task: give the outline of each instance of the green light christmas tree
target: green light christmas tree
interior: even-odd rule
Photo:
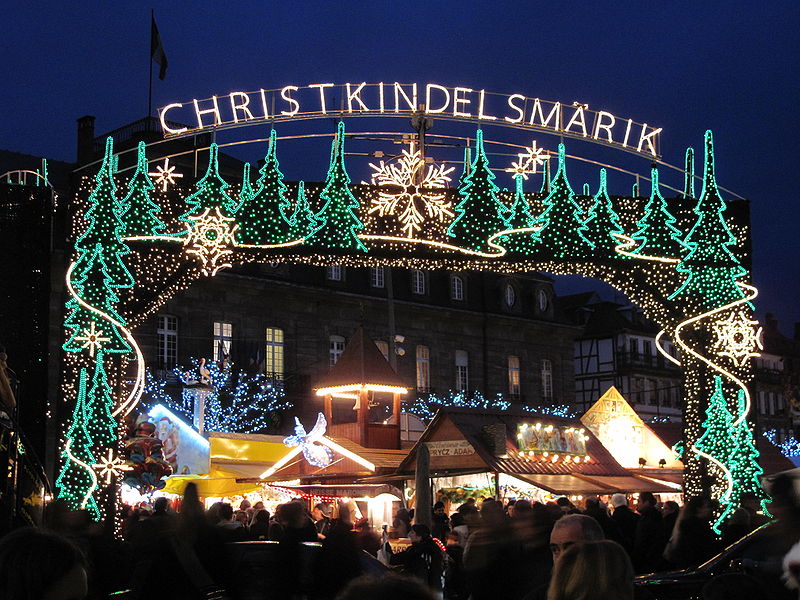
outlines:
[[[86,428],[95,448],[106,446],[111,446],[116,443],[118,438],[117,432],[118,424],[112,415],[113,397],[104,365],[104,355],[102,350],[97,352],[95,370],[85,402],[85,408]]]
[[[673,225],[676,219],[669,211],[665,200],[659,192],[659,183],[658,172],[657,168],[651,168],[651,195],[642,217],[637,223],[638,230],[631,236],[634,241],[638,242],[638,247],[634,250],[634,254],[665,258],[680,258],[685,255],[687,249],[682,240],[682,233]]]
[[[671,295],[670,300],[683,295],[693,298],[703,310],[712,310],[743,298],[744,294],[737,281],[748,273],[729,248],[736,243],[736,239],[728,227],[724,217],[726,203],[721,197],[715,180],[713,139],[711,131],[705,133],[705,171],[702,191],[694,211],[699,217],[685,239],[685,245],[691,250],[677,267],[678,272],[687,274],[687,278],[678,290]]]
[[[91,451],[93,443],[86,427],[85,400],[86,395],[86,370],[81,368],[78,392],[71,423],[66,435],[67,444],[61,454],[62,466],[55,483],[57,497],[66,501],[71,510],[79,510],[84,508],[88,511],[93,520],[99,520],[100,514],[96,501],[92,494],[96,486],[96,477],[92,469],[96,461]]]
[[[298,196],[294,211],[290,219],[290,223],[293,233],[292,237],[295,239],[309,239],[317,229],[321,228],[322,222],[314,213],[309,203],[306,195],[304,182],[300,181],[298,185]]]
[[[237,239],[240,243],[262,245],[286,243],[290,238],[290,224],[287,216],[292,204],[284,195],[288,188],[283,180],[284,176],[280,170],[276,152],[277,150],[276,133],[274,129],[270,133],[269,149],[263,165],[259,171],[260,175],[255,193],[240,206],[238,213],[239,228],[236,233]]]
[[[694,150],[690,146],[686,151],[685,158],[684,181],[684,185],[683,198],[695,198],[694,177]]]
[[[229,186],[219,174],[218,159],[218,144],[212,143],[209,149],[209,162],[206,174],[196,183],[197,191],[184,200],[190,206],[189,210],[179,217],[181,221],[191,222],[189,217],[199,217],[208,209],[212,215],[218,208],[221,215],[225,217],[232,217],[237,205],[226,191]]]
[[[125,227],[119,216],[122,211],[122,206],[116,198],[116,186],[113,176],[117,162],[113,154],[113,140],[109,137],[106,142],[104,159],[95,180],[96,184],[88,200],[90,206],[83,218],[88,221],[87,227],[75,242],[75,248],[79,251],[76,270],[80,268],[94,251],[97,245],[101,246],[109,279],[109,286],[115,288],[128,288],[134,286],[134,279],[122,260],[130,251],[128,246],[122,242],[120,237]]]
[[[507,214],[508,229],[520,229],[531,228],[536,225],[536,218],[530,213],[530,206],[524,194],[523,187],[523,176],[519,173],[515,178],[515,196],[513,204]],[[528,233],[517,233],[501,237],[500,242],[509,252],[529,253],[533,251],[538,238],[534,232]]]
[[[132,350],[116,326],[98,314],[86,308],[73,298],[67,302],[66,306],[71,312],[65,320],[64,326],[74,330],[63,346],[64,351],[80,352],[86,349],[92,357],[100,349],[107,353],[125,353]],[[118,299],[112,288],[112,281],[105,262],[103,248],[97,244],[86,265],[73,283],[76,292],[83,301],[123,324],[124,320],[116,311],[114,306]]]
[[[326,178],[325,186],[320,195],[323,205],[321,210],[314,216],[323,224],[306,239],[306,243],[328,249],[355,250],[366,252],[367,248],[358,237],[356,232],[365,227],[356,214],[361,205],[349,188],[350,179],[345,168],[344,159],[344,145],[345,133],[344,122],[339,122],[337,130],[337,135],[332,144],[330,165]]]
[[[558,151],[558,168],[555,175],[549,185],[549,192],[543,203],[546,208],[536,221],[543,228],[537,233],[541,247],[557,258],[587,257],[594,248],[593,244],[585,236],[586,228],[583,224],[581,216],[583,211],[577,202],[566,175],[565,152],[565,144],[559,144]]]
[[[475,158],[463,185],[458,192],[463,198],[455,207],[456,216],[447,229],[447,235],[456,239],[459,246],[478,252],[491,250],[487,242],[488,238],[498,232],[509,228],[505,217],[510,209],[497,197],[498,186],[494,184],[495,175],[491,170],[485,153],[482,130],[478,130],[476,136]]]
[[[250,173],[251,165],[246,162],[243,168],[243,176],[239,199],[239,203],[234,211],[238,214],[242,207],[250,202],[254,194],[251,182]]]
[[[148,174],[148,165],[145,153],[146,146],[144,142],[138,142],[137,168],[129,183],[129,191],[122,204],[124,208],[120,217],[124,227],[122,237],[147,236],[158,235],[166,226],[157,215],[160,211],[160,207],[150,199],[150,193],[154,186]]]
[[[618,256],[614,249],[622,241],[614,234],[623,234],[624,232],[620,225],[618,216],[613,207],[613,203],[607,192],[607,176],[606,169],[600,169],[600,188],[595,196],[584,225],[586,226],[585,237],[594,244],[596,253],[605,257]]]

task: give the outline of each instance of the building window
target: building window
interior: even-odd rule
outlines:
[[[158,346],[157,357],[159,368],[164,370],[173,368],[177,363],[177,346],[178,324],[177,317],[169,315],[161,315],[157,316],[157,342]]]
[[[329,363],[331,367],[334,366],[343,352],[345,347],[345,337],[333,335],[329,339]]]
[[[539,310],[543,312],[547,310],[549,301],[547,293],[543,290],[539,290],[537,294],[537,298]]]
[[[456,391],[467,391],[469,388],[468,361],[468,352],[461,350],[457,350],[455,353],[456,379]]]
[[[644,400],[644,396],[645,378],[641,377],[634,377],[634,393],[633,391],[634,402],[638,404],[642,404]]]
[[[230,356],[232,337],[232,324],[224,322],[213,322],[213,340],[212,355],[214,363],[220,361]]]
[[[464,283],[462,277],[454,274],[451,278],[451,299],[453,300],[462,301],[464,298]]]
[[[411,285],[413,294],[424,295],[426,292],[426,287],[425,274],[422,270],[414,269],[411,272]]]
[[[759,390],[758,395],[758,399],[759,411],[762,415],[766,414],[766,407],[765,392]]]
[[[426,392],[430,390],[430,352],[429,347],[420,345],[416,347],[416,369],[417,391]]]
[[[546,401],[552,401],[553,397],[552,374],[552,362],[548,359],[542,359],[541,364],[541,375],[542,395],[542,399]]]
[[[278,328],[267,328],[265,336],[265,374],[275,379],[283,379],[284,375],[284,333],[282,329]]]
[[[389,353],[388,342],[381,340],[376,340],[375,344],[380,351],[384,358],[388,361]]]
[[[520,396],[520,360],[518,356],[508,356],[508,380],[509,394],[513,396]]]
[[[516,299],[516,293],[514,287],[510,284],[506,284],[504,290],[504,297],[506,305],[510,308],[514,306]]]
[[[343,267],[340,265],[328,265],[326,272],[327,279],[333,281],[343,281]]]
[[[651,356],[652,350],[652,346],[651,341],[647,340],[643,340],[643,354],[645,358]]]
[[[371,287],[376,288],[385,288],[384,271],[384,267],[373,267],[370,269],[371,279]]]
[[[632,359],[638,358],[639,351],[638,348],[638,339],[633,338],[629,340],[630,354]]]

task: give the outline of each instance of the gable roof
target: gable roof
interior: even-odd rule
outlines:
[[[344,386],[364,385],[368,384],[408,388],[403,381],[395,372],[372,340],[366,337],[363,328],[359,328],[348,343],[344,351],[334,366],[314,384],[314,389],[330,388]]]

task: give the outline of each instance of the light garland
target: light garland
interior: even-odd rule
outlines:
[[[779,442],[777,438],[777,429],[771,429],[763,432],[763,436],[775,446],[777,447],[784,456],[791,459],[800,456],[800,441],[793,435],[789,435],[783,442]]]

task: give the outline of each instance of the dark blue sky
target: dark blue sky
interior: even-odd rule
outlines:
[[[324,82],[401,81],[455,85],[571,102],[577,99],[593,107],[663,127],[662,152],[667,163],[680,164],[687,145],[701,151],[704,129],[715,131],[718,182],[752,201],[754,280],[761,291],[757,312],[775,312],[787,334],[800,318],[800,284],[796,163],[798,151],[800,87],[797,34],[800,29],[800,4],[770,0],[766,2],[615,2],[601,9],[595,3],[461,2],[161,2],[153,5],[169,63],[166,81],[154,81],[153,106],[234,91]],[[72,161],[75,156],[75,118],[85,114],[96,115],[98,134],[142,117],[147,107],[150,6],[96,2],[41,2],[29,9],[18,4],[5,10],[2,36],[3,117],[0,123],[0,148]],[[610,177],[611,193],[628,193],[630,182],[616,186]],[[555,139],[538,135],[541,144],[554,147]]]

